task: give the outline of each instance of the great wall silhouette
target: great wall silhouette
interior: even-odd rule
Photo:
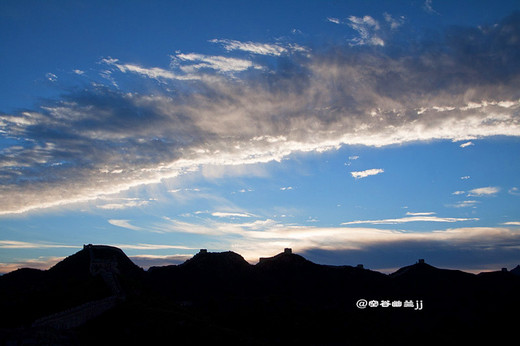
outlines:
[[[73,308],[57,313],[37,319],[32,325],[32,327],[50,327],[59,330],[69,329],[78,327],[84,324],[88,321],[99,316],[116,305],[119,301],[117,296],[111,296],[100,300],[89,302]]]
[[[288,345],[417,344],[419,340],[460,342],[497,342],[515,328],[517,322],[510,317],[520,309],[520,267],[510,270],[504,269],[476,275],[456,270],[439,269],[428,264],[423,258],[388,275],[367,269],[360,265],[328,266],[313,263],[287,249],[275,256],[262,258],[254,265],[249,264],[240,255],[230,251],[217,253],[203,249],[183,264],[151,268],[145,271],[133,264],[121,249],[108,246],[88,244],[47,271],[23,269],[0,276],[0,344],[98,344],[102,339],[105,344],[155,344],[174,339],[177,344],[223,343],[241,345]]]
[[[96,276],[100,276],[111,291],[113,295],[99,300],[88,302],[54,314],[37,319],[32,325],[32,327],[51,327],[55,329],[62,330],[79,327],[94,318],[99,316],[108,310],[116,306],[116,304],[123,302],[126,298],[117,278],[117,274],[119,274],[117,259],[113,256],[108,258],[96,258],[93,244],[84,245],[83,249],[88,251],[90,261],[89,266],[91,275]],[[97,250],[101,247],[97,245]]]

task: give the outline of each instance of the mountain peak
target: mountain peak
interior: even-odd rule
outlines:
[[[514,274],[515,275],[519,275],[520,277],[520,265],[517,265],[515,268],[510,271],[510,273]]]
[[[249,268],[250,264],[240,255],[232,251],[220,252],[209,252],[205,249],[201,249],[196,255],[182,264],[178,267],[185,268],[207,269],[218,270],[243,270]]]
[[[83,249],[65,259],[49,269],[49,273],[56,275],[72,275],[77,276],[94,275],[101,271],[111,271],[117,273],[126,273],[140,271],[141,269],[132,262],[121,249],[112,246],[104,245],[95,245],[89,244],[83,246]]]
[[[276,255],[272,257],[261,257],[257,265],[258,268],[267,269],[271,268],[286,269],[308,268],[318,266],[318,265],[310,261],[299,255],[293,253],[291,248],[286,248],[283,252]]]

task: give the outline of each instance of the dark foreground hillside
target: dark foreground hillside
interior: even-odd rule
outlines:
[[[318,345],[413,344],[489,342],[497,344],[516,336],[515,328],[520,307],[520,277],[517,269],[475,275],[459,271],[439,269],[421,261],[387,275],[357,267],[317,265],[289,250],[251,265],[234,252],[212,253],[202,251],[181,265],[151,268],[146,272],[133,264],[121,250],[113,247],[90,245],[46,271],[22,269],[0,277],[0,343],[11,345],[169,344],[188,345],[215,343],[238,345]]]

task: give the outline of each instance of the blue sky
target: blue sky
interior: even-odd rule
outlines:
[[[89,243],[119,246],[141,267],[182,262],[204,247],[211,251],[235,251],[254,264],[258,257],[272,256],[287,246],[317,263],[354,265],[361,262],[371,269],[390,271],[420,259],[441,267],[477,271],[516,266],[520,261],[520,5],[515,1],[407,1],[221,1],[1,1],[0,6],[0,165],[0,273],[24,266],[45,268]]]

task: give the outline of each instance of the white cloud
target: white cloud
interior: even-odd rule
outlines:
[[[348,159],[351,160],[355,160],[359,159],[359,156],[357,155],[352,155],[354,156],[349,156]]]
[[[163,79],[170,80],[183,80],[198,79],[197,76],[186,75],[182,74],[183,75],[176,74],[171,71],[156,67],[148,68],[133,64],[119,64],[117,59],[101,59],[104,63],[115,66],[119,71],[124,73],[129,72],[135,73],[150,78],[159,80]]]
[[[53,82],[57,81],[58,77],[55,74],[51,73],[47,73],[46,76],[47,80]]]
[[[402,25],[403,25],[405,21],[405,17],[403,16],[401,16],[397,18],[395,18],[391,15],[387,13],[383,13],[385,21],[389,24],[391,29],[394,30],[398,28]]]
[[[110,210],[120,210],[128,208],[138,207],[142,207],[147,205],[151,202],[150,201],[140,200],[131,200],[127,201],[118,203],[109,203],[105,204],[97,205],[97,208],[101,209]]]
[[[460,177],[461,180],[465,180],[470,179],[470,176],[464,176]]]
[[[363,17],[350,16],[349,18],[348,18],[351,23],[351,25],[355,24],[356,25],[361,25],[373,28],[376,30],[379,30],[379,26],[378,22],[372,17],[367,15]]]
[[[518,105],[518,100],[517,102],[511,101],[500,101],[495,103],[500,107],[509,108]]]
[[[78,246],[67,245],[63,244],[59,244],[43,242],[27,242],[23,241],[5,240],[0,240],[0,248],[9,249],[22,249],[55,248],[78,248]]]
[[[456,109],[456,107],[450,106],[433,106],[430,108],[438,112],[443,112],[452,111]]]
[[[75,69],[74,68],[73,72],[78,75],[83,75],[85,72],[83,70]]]
[[[172,189],[167,191],[171,193],[186,192],[198,192],[202,191],[198,188],[182,188],[184,189],[179,188],[177,189]]]
[[[351,41],[353,45],[365,45],[384,46],[384,41],[375,34],[380,29],[379,24],[373,17],[367,15],[363,17],[350,16],[348,19],[349,21],[348,25],[353,29],[358,32],[359,36]]]
[[[342,22],[337,18],[331,17],[327,17],[327,21],[328,21],[335,24],[339,24]]]
[[[140,66],[132,64],[117,64],[114,66],[118,67],[121,72],[132,72],[146,76],[150,78],[156,79],[160,78],[169,79],[180,79],[183,78],[167,70],[155,67],[149,68],[144,68]]]
[[[211,69],[221,73],[228,73],[245,71],[251,68],[256,69],[262,69],[262,67],[253,63],[253,62],[249,60],[220,56],[213,56],[194,53],[178,53],[172,57],[172,66],[177,66],[184,72],[188,74],[193,74],[203,69]],[[186,64],[186,62],[190,63],[192,64]]]
[[[425,0],[424,4],[423,5],[423,9],[427,12],[433,14],[439,14],[435,9],[434,11],[432,4],[432,0]]]
[[[261,55],[279,56],[287,53],[291,50],[299,50],[301,51],[306,49],[297,45],[286,47],[288,48],[282,46],[278,44],[273,44],[254,42],[249,41],[247,42],[243,42],[235,40],[223,39],[213,39],[209,42],[222,44],[224,48],[228,51],[238,50],[243,51],[250,53]]]
[[[145,230],[144,228],[130,224],[130,220],[113,219],[109,219],[108,222],[113,225],[118,227],[125,228],[131,230],[137,231],[141,231]]]
[[[285,187],[280,187],[280,190],[284,191],[289,190],[293,190],[293,187],[292,186],[289,186]]]
[[[434,212],[407,212],[406,215],[413,216],[425,216],[437,214]]]
[[[520,226],[520,221],[512,221],[508,222],[502,223],[502,225],[509,225]]]
[[[342,223],[342,225],[361,224],[398,224],[412,222],[447,222],[449,223],[467,221],[476,221],[480,219],[476,218],[444,218],[432,216],[410,216],[412,217],[407,217],[395,219],[370,220],[360,220]]]
[[[475,205],[479,203],[478,201],[474,200],[467,200],[463,201],[460,201],[454,204],[447,205],[450,207],[458,208],[475,207]]]
[[[519,188],[515,187],[513,187],[508,190],[508,192],[509,194],[518,196],[520,195],[520,191]]]
[[[474,143],[470,141],[468,142],[467,142],[460,144],[460,147],[463,148],[470,146],[473,146],[474,144]]]
[[[376,175],[384,172],[384,170],[382,169],[367,169],[369,170],[359,171],[354,171],[350,172],[353,178],[354,177],[355,179],[359,179],[374,175]]]
[[[104,70],[99,73],[100,76],[110,82],[110,84],[116,88],[119,88],[119,86],[115,79],[112,75],[113,70]],[[94,84],[94,86],[97,86],[97,84]]]
[[[214,212],[210,214],[213,216],[223,218],[245,218],[254,217],[255,215],[247,213],[229,212]]]
[[[459,191],[455,191],[451,194],[456,195],[461,195],[466,193],[465,191],[457,190]]]
[[[479,197],[484,196],[489,196],[496,195],[500,190],[500,188],[498,187],[481,187],[483,188],[479,188],[473,189],[468,192],[468,196],[475,196]]]

